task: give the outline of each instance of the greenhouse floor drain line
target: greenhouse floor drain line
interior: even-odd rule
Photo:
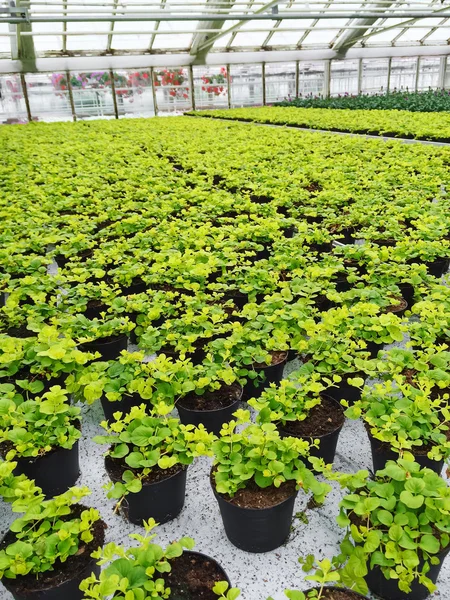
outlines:
[[[386,136],[382,136],[339,131],[335,131],[323,129],[306,128],[297,126],[274,123],[264,123],[221,117],[212,117],[186,114],[186,116],[203,119],[208,119],[221,121],[234,122],[245,124],[267,127],[290,129],[304,132],[317,133],[322,133],[361,138],[389,141],[397,141],[409,144],[418,144],[442,147],[450,147],[450,143],[427,140],[423,140]]]

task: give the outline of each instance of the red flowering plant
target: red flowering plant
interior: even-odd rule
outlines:
[[[156,87],[169,87],[168,93],[171,97],[181,99],[187,99],[189,96],[189,86],[183,86],[187,80],[182,68],[177,69],[164,69],[161,71],[154,71],[154,83]]]
[[[224,87],[227,81],[227,71],[225,67],[221,67],[219,74],[209,75],[203,75],[201,79],[204,84],[201,89],[209,94],[214,94],[215,96],[226,95],[227,93],[227,87]]]

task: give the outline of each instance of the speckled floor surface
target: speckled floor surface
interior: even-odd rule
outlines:
[[[243,600],[266,600],[269,595],[275,600],[286,598],[283,592],[285,588],[308,589],[297,561],[298,556],[313,553],[318,557],[331,556],[338,550],[338,545],[343,533],[334,522],[341,491],[334,489],[329,495],[324,506],[315,510],[306,509],[306,498],[300,494],[297,498],[291,534],[286,544],[277,550],[264,554],[251,554],[238,550],[226,539],[217,504],[209,484],[210,459],[201,459],[188,469],[186,504],[180,516],[173,521],[157,528],[159,542],[165,544],[187,534],[196,540],[196,549],[217,559],[225,569],[233,585],[241,588]],[[98,508],[107,524],[107,540],[126,545],[130,543],[128,534],[138,531],[139,527],[131,525],[120,516],[113,514],[113,501],[107,500],[102,487],[108,480],[103,465],[103,452],[105,448],[92,443],[92,437],[102,431],[98,424],[103,417],[100,403],[83,408],[83,439],[80,445],[80,461],[82,472],[78,484],[89,486],[93,493],[83,503]],[[346,422],[339,440],[335,465],[338,470],[352,471],[371,467],[369,443],[361,422]],[[450,600],[450,559],[442,568],[438,583],[440,591],[430,596],[434,600]],[[1,535],[5,533],[12,518],[9,507],[2,503],[0,507],[0,521]],[[2,588],[0,592],[0,600],[11,600],[12,596]],[[292,362],[287,365],[285,375],[297,366]]]

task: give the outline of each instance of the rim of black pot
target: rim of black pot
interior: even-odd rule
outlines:
[[[106,345],[114,343],[126,336],[127,339],[127,333],[122,333],[115,336],[107,336],[104,338],[101,337],[87,342],[84,342],[80,345],[84,346],[99,345]],[[113,338],[106,341],[101,341],[108,338]]]
[[[345,414],[343,423],[331,431],[327,433],[320,435],[308,435],[298,436],[290,433],[285,436],[287,437],[294,437],[298,439],[321,439],[325,437],[333,434],[344,426],[346,419]],[[344,409],[342,405],[336,400],[328,394],[319,393],[321,397],[325,397],[332,402],[337,405],[340,410],[343,415],[344,413]],[[283,425],[279,425],[278,428],[283,429]],[[282,431],[286,434],[287,432]]]
[[[289,353],[289,351],[280,350],[278,351],[269,351],[270,355],[276,352],[281,352],[285,355],[283,359],[276,363],[273,363],[255,367],[255,363],[254,362],[253,364],[248,366],[252,366],[254,370],[258,369],[260,370],[278,366],[287,360]],[[262,364],[260,363],[256,363],[257,364]]]
[[[142,487],[149,487],[169,480],[179,475],[184,471],[187,471],[189,465],[178,464],[173,466],[181,466],[180,470],[173,474],[158,481],[152,482],[142,482]],[[106,463],[108,459],[113,461],[116,460],[121,460],[119,459],[115,459],[107,455],[106,454],[104,462],[106,471],[111,480],[115,482],[121,482],[122,480],[112,476],[109,471],[107,467]],[[131,467],[128,467],[128,470],[132,470]]]
[[[181,408],[189,412],[198,414],[207,413],[217,413],[227,409],[236,404],[242,400],[243,392],[243,386],[240,384],[236,384],[239,385],[239,397],[230,404],[228,406],[216,409],[192,409],[184,407],[182,404],[183,397],[178,400],[175,404],[175,406],[177,409],[180,403]]]
[[[59,582],[55,585],[49,585],[45,587],[41,587],[33,591],[42,593],[52,589],[56,589],[75,579],[86,570],[89,568],[92,563],[97,564],[97,560],[91,556],[90,558],[91,562],[87,562],[84,567],[77,570],[69,578]],[[93,528],[98,523],[102,524],[101,541],[101,548],[104,544],[105,540],[105,531],[107,526],[104,520],[101,518],[93,524]],[[10,582],[17,582],[19,578],[12,579],[4,578],[1,581],[7,590],[7,583],[5,586],[5,581]],[[14,533],[8,530],[1,540],[0,544],[2,545],[10,533]],[[79,506],[83,508],[83,510],[89,510],[90,507],[78,503],[72,506]],[[56,577],[58,572],[55,568],[52,572]],[[44,573],[49,573],[49,571],[45,571]],[[72,555],[68,560],[74,556]],[[86,545],[88,546],[90,542]]]
[[[322,589],[329,589],[333,591],[338,591],[342,593],[346,593],[347,592],[352,594],[356,596],[356,598],[360,598],[364,600],[367,600],[367,596],[364,596],[358,592],[355,591],[345,587],[341,587],[341,588],[334,586],[326,586]],[[310,589],[304,591],[305,594],[309,592],[310,591],[316,590],[320,590],[322,588],[318,587],[314,587],[316,588],[308,588]]]
[[[225,578],[220,581],[227,581],[230,588],[232,587],[231,582],[229,578],[227,573],[222,565],[214,558],[209,555],[193,550],[184,550],[181,556],[186,554],[187,555],[200,557],[206,561],[213,562],[223,573]]]
[[[249,511],[260,512],[266,510],[270,510],[286,503],[292,499],[292,497],[296,498],[299,490],[296,489],[294,493],[288,497],[281,501],[271,506],[262,508],[257,508],[241,507],[236,505],[232,505],[240,510],[245,511]],[[234,504],[225,497],[225,495],[220,493],[216,491],[215,486],[213,482],[213,470],[211,470],[210,477],[210,483],[214,494],[216,498],[220,498],[229,504]]]

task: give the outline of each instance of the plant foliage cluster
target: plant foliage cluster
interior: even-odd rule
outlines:
[[[0,494],[21,514],[13,530],[22,545],[0,557],[4,577],[47,569],[77,551],[77,544],[95,520],[94,512],[78,516],[65,540],[52,538],[57,504],[43,504],[41,491],[24,477],[14,474],[15,460],[70,446],[79,436],[79,410],[68,401],[116,403],[136,397],[139,405],[103,424],[107,433],[96,441],[110,445],[110,456],[126,463],[124,481],[109,487],[108,495],[117,499],[140,490],[141,480],[153,470],[189,465],[198,455],[214,456],[216,492],[233,496],[250,478],[261,488],[293,481],[323,503],[329,486],[319,482],[307,466],[310,450],[317,442],[279,436],[278,426],[305,420],[327,392],[333,394],[347,386],[361,394],[360,399],[346,411],[350,418],[363,418],[370,433],[400,455],[371,481],[368,473],[338,474],[311,458],[314,467],[349,491],[342,501],[339,523],[348,532],[332,564],[307,559],[304,569],[316,566],[315,583],[336,582],[366,593],[366,572],[378,566],[405,591],[417,577],[431,590],[435,588],[426,575],[437,554],[448,545],[448,499],[440,478],[413,461],[414,452],[422,451],[435,462],[450,459],[449,427],[450,289],[442,278],[450,259],[449,150],[261,128],[236,123],[183,119],[38,125],[1,131],[0,268],[0,438],[9,451],[0,465]],[[181,397],[219,390],[225,385],[260,383],[263,368],[282,352],[301,357],[300,366],[278,384],[268,387],[250,402],[258,412],[255,424],[240,410],[218,439],[201,427],[183,426],[171,413]],[[89,598],[166,598],[168,593],[157,575],[166,569],[165,559],[181,551],[179,546],[156,550],[147,535],[131,553],[112,545],[95,555],[110,566],[84,585]],[[90,345],[122,337],[136,341],[139,351],[123,351],[115,360],[106,360]],[[26,526],[27,521],[52,520],[39,529],[51,542],[47,550],[34,547],[35,528]],[[257,110],[255,114],[298,113],[281,108]],[[384,349],[384,345],[403,341],[407,335],[407,348]],[[235,591],[219,585],[221,597],[236,598]],[[70,510],[74,492],[61,501]]]

